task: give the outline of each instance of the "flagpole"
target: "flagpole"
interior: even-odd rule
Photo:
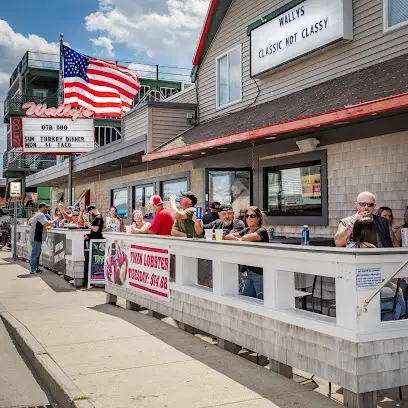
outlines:
[[[59,84],[59,88],[58,103],[59,105],[64,103],[64,68],[63,45],[63,38],[64,36],[61,32],[60,37],[60,65]],[[72,157],[72,153],[68,157],[68,170],[69,168],[68,177],[68,192],[67,196],[68,200],[68,206],[72,206],[73,201],[72,192],[72,178],[73,174]]]

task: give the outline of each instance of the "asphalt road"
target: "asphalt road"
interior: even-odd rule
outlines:
[[[48,398],[37,382],[33,375],[19,354],[4,325],[0,318],[0,408],[21,407],[31,407],[35,406],[40,407],[47,406],[51,408]]]

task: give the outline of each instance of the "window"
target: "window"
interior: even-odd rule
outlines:
[[[154,193],[154,187],[152,183],[151,185],[139,186],[134,187],[134,195],[133,208],[136,210],[141,210],[145,217],[153,217],[154,212],[150,205],[150,198]]]
[[[297,216],[322,216],[322,168],[320,160],[315,162],[297,164],[283,167],[269,168],[266,171],[266,184],[267,201],[266,206],[267,214],[273,216],[280,216],[284,215]]]
[[[219,109],[242,100],[242,77],[241,54],[241,46],[238,46],[217,58],[216,62],[217,88],[217,102],[216,100],[217,109]]]
[[[48,93],[48,90],[37,89],[33,89],[33,96],[37,98],[46,98]]]
[[[384,0],[384,26],[385,30],[398,28],[404,25],[408,24],[408,0]]]
[[[122,216],[127,217],[128,213],[128,189],[126,188],[121,188],[123,189],[118,189],[112,190],[112,205],[116,207],[117,209],[117,213]]]
[[[180,192],[187,191],[188,189],[188,183],[186,178],[182,178],[184,179],[179,179],[167,181],[162,182],[161,189],[161,193],[163,201],[168,207],[170,204],[169,200],[169,196],[174,195],[179,197],[180,196]]]
[[[252,177],[251,170],[247,169],[241,170],[228,170],[218,169],[216,170],[208,170],[207,173],[207,196],[209,202],[217,201],[223,204],[231,204],[237,217],[242,209],[247,209],[251,204]]]

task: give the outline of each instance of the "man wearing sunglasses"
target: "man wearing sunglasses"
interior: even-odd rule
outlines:
[[[375,197],[371,192],[363,192],[358,195],[355,205],[358,212],[353,215],[345,218],[340,221],[337,232],[334,237],[334,240],[337,247],[344,247],[353,242],[353,236],[352,234],[354,225],[358,220],[365,219],[373,219],[377,232],[377,247],[397,247],[399,246],[392,230],[392,228],[389,222],[386,218],[375,215],[374,212],[376,206]]]

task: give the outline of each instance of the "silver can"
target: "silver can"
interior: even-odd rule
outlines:
[[[402,228],[401,231],[402,243],[402,247],[408,247],[408,228]]]

